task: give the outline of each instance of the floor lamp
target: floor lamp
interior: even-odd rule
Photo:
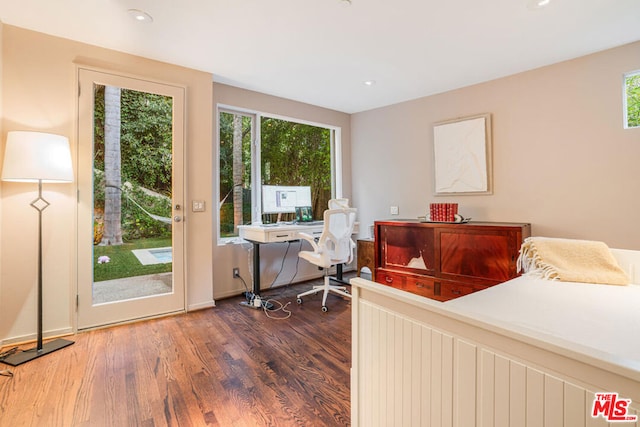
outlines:
[[[39,132],[14,131],[8,132],[2,174],[2,181],[27,182],[38,182],[38,197],[29,204],[38,211],[38,257],[37,288],[37,346],[5,357],[1,362],[12,366],[16,366],[73,344],[73,341],[58,339],[43,344],[42,333],[42,320],[43,316],[42,301],[43,290],[42,285],[43,278],[42,271],[42,212],[51,204],[42,197],[42,183],[60,183],[73,181],[73,171],[68,139],[62,136]]]

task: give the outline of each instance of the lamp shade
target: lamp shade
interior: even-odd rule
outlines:
[[[6,181],[29,182],[72,182],[74,177],[68,138],[58,135],[40,132],[22,131],[12,131],[7,134],[5,154],[1,180]]]

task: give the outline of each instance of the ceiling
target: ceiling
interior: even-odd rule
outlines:
[[[0,20],[4,23],[212,73],[214,81],[349,113],[359,112],[482,82],[640,40],[640,0],[551,0],[545,8],[528,8],[528,0],[352,0],[351,4],[341,0],[0,0]],[[128,8],[144,10],[154,18],[152,23],[136,22],[127,12]],[[365,80],[374,80],[375,84],[367,87]]]

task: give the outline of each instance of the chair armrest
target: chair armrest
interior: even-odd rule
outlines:
[[[353,250],[356,249],[357,246],[352,237],[350,240],[351,251],[350,249],[350,255],[346,263],[344,264],[348,264],[352,262],[354,258],[353,254],[354,256]]]
[[[296,236],[310,243],[315,253],[316,252],[320,252],[320,249],[314,237],[311,235],[307,233],[303,232],[298,232]]]

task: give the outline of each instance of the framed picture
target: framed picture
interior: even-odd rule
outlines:
[[[434,157],[435,195],[492,194],[491,115],[488,113],[436,123],[434,127]]]

